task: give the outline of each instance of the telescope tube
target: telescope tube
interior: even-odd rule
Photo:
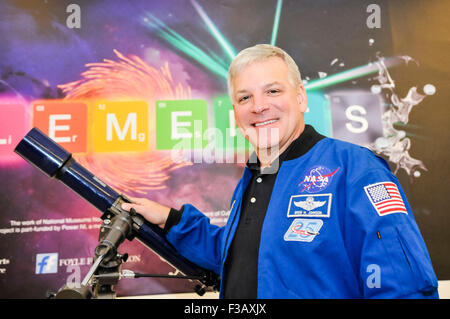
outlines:
[[[120,208],[122,202],[132,202],[128,198],[118,193],[74,160],[71,154],[37,128],[33,128],[19,143],[15,148],[15,152],[50,178],[58,179],[103,213],[102,219],[109,218],[108,216],[128,213]],[[207,286],[215,286],[218,282],[218,277],[213,272],[200,267],[183,257],[166,239],[162,229],[156,225],[150,223],[138,214],[130,216],[133,221],[132,230],[127,239],[131,240],[135,237],[142,243],[186,276],[199,277],[201,282]]]

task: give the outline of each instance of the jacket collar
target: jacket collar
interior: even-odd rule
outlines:
[[[296,140],[294,140],[282,154],[280,154],[278,158],[274,160],[270,166],[265,168],[261,172],[260,167],[260,163],[255,151],[250,155],[249,159],[246,164],[248,168],[252,171],[256,171],[262,174],[270,174],[277,173],[279,168],[283,161],[291,160],[302,156],[308,152],[314,145],[325,137],[317,132],[311,125],[305,125],[305,129]]]

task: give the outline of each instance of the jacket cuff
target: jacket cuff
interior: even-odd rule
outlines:
[[[179,211],[173,208],[171,208],[163,230],[164,230],[164,234],[167,234],[172,227],[178,224],[181,218],[182,214],[184,210],[184,204]]]

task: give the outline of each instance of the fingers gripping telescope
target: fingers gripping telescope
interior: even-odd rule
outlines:
[[[150,223],[141,216],[133,211],[131,213],[121,209],[121,204],[125,202],[132,202],[126,196],[119,194],[74,160],[71,154],[52,140],[37,128],[33,128],[20,142],[15,148],[15,152],[48,176],[59,180],[86,200],[103,213],[101,218],[104,220],[103,229],[108,228],[106,234],[100,237],[100,242],[95,251],[95,261],[88,274],[83,281],[82,285],[86,285],[94,274],[99,274],[98,268],[103,265],[109,267],[117,261],[117,248],[125,239],[132,240],[136,238],[142,243],[187,277],[185,279],[194,278],[200,281],[204,287],[209,286],[217,290],[219,281],[217,275],[196,265],[183,257],[166,239],[162,229],[156,225]]]

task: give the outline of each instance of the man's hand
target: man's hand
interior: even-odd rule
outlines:
[[[132,208],[138,213],[143,216],[146,220],[153,224],[157,225],[161,228],[164,228],[167,219],[170,212],[170,208],[157,203],[153,201],[149,200],[145,198],[137,198],[128,196],[132,201],[132,203],[123,203],[121,206],[122,209],[128,211]]]

